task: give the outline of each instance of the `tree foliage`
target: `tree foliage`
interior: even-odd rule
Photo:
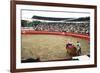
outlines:
[[[29,22],[25,20],[21,20],[21,26],[24,27],[31,27],[36,26],[42,22],[39,21],[35,21]]]

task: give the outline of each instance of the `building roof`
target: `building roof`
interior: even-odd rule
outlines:
[[[60,18],[54,17],[50,17],[38,16],[35,15],[31,18],[34,19],[40,20],[53,21],[90,21],[90,17],[86,17],[74,18]]]

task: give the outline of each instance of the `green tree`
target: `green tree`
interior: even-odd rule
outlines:
[[[25,20],[21,20],[21,27],[27,27],[27,21]]]
[[[33,21],[32,24],[36,26],[42,22],[39,21]]]

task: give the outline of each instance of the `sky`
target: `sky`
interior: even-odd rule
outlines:
[[[87,12],[80,12],[66,11],[60,11],[52,10],[54,11],[46,10],[27,10],[23,9],[22,11],[21,9],[21,13],[22,17],[21,15],[22,19],[31,19],[34,15],[46,17],[54,17],[58,18],[56,17],[61,18],[73,18],[86,17],[91,16],[89,14],[91,13]]]

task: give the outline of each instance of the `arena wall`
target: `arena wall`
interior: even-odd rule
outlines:
[[[24,35],[31,34],[29,35],[36,34],[42,34],[49,35],[47,34],[53,35],[57,35],[70,36],[84,39],[89,40],[90,40],[90,39],[89,35],[86,35],[74,33],[64,32],[52,32],[44,31],[40,31],[28,30],[21,30],[21,34]]]

